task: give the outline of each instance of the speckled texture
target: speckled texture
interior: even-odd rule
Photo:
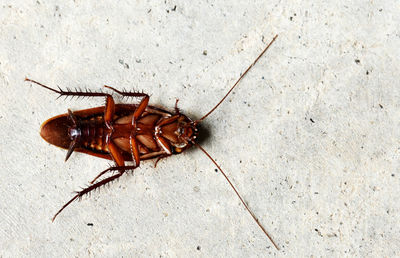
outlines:
[[[397,199],[400,194],[400,90],[398,79],[400,68],[400,5],[398,1],[312,1],[308,4],[301,1],[112,1],[6,1],[0,5],[0,155],[0,257],[121,257],[138,256],[167,257],[182,256],[263,257],[269,255],[299,257],[354,256],[387,257],[400,255],[400,206]],[[104,100],[55,100],[55,95],[23,81],[26,76],[52,86],[98,89],[104,84],[127,89],[143,90],[151,95],[150,103],[172,108],[177,97],[183,113],[198,118],[215,104],[275,34],[280,34],[276,42],[223,105],[202,124],[208,137],[201,143],[222,166],[282,250],[275,250],[246,212],[222,176],[214,171],[216,167],[197,149],[163,160],[154,168],[152,162],[147,162],[138,170],[66,209],[53,224],[49,219],[71,196],[71,192],[84,185],[108,165],[107,161],[75,153],[68,162],[64,163],[65,152],[44,142],[38,133],[41,122],[70,108],[74,110],[102,105]]]

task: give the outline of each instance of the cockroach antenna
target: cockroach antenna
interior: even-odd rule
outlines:
[[[194,123],[197,124],[199,123],[211,114],[227,97],[239,83],[249,71],[258,61],[264,54],[276,39],[278,36],[279,35],[275,35],[274,37],[261,53],[259,55],[255,60],[245,71],[239,78],[231,88],[221,100],[207,113],[201,118],[195,121]]]
[[[225,178],[236,194],[241,202],[257,224],[268,238],[277,250],[279,250],[278,246],[266,230],[259,221],[258,219],[245,202],[235,187],[231,182],[225,173],[217,163],[211,156],[202,146],[197,143],[193,141],[192,144],[202,151],[215,165],[219,170]],[[193,122],[196,126],[198,124],[211,114],[212,112],[216,110],[218,106],[222,103],[238,84],[249,71],[257,62],[269,48],[278,36],[279,35],[275,35],[275,36],[271,41],[259,55],[255,60],[245,71],[239,78],[222,99],[207,113],[201,118]]]

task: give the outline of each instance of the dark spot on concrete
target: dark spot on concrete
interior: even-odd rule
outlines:
[[[204,50],[202,54],[206,56],[207,56],[207,50]]]
[[[382,110],[383,109],[383,105],[379,104],[379,106]]]
[[[175,11],[176,11],[176,7],[178,7],[176,5],[170,10]]]
[[[312,123],[316,123],[315,122],[311,117],[310,120]]]
[[[125,62],[124,67],[127,69],[129,69],[129,65],[126,63]]]
[[[215,172],[218,172],[218,169],[215,169]]]
[[[87,226],[93,226],[93,223],[87,223]]]
[[[367,69],[366,74],[367,75],[369,75],[369,71]]]
[[[360,60],[358,59],[356,59],[354,60],[356,64],[360,64]]]
[[[119,58],[119,63],[122,64],[124,64],[124,60],[120,59]]]
[[[198,245],[196,249],[200,251],[201,247],[199,246]]]

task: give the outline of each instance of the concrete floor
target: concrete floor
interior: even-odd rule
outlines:
[[[392,257],[400,255],[400,172],[400,90],[398,77],[400,69],[400,3],[396,1],[312,1],[308,4],[301,1],[121,1],[12,1],[2,0],[0,7],[0,158],[0,257],[120,257],[141,256],[164,257],[258,257],[271,256],[308,257],[341,257],[345,256]],[[232,190],[207,157],[197,149],[163,160],[154,168],[152,161],[146,162],[132,175],[123,176],[119,181],[70,206],[51,224],[51,216],[80,188],[109,165],[107,161],[76,153],[64,164],[65,151],[45,143],[38,134],[41,123],[52,116],[74,110],[102,105],[104,100],[55,100],[57,95],[23,81],[26,76],[52,86],[98,89],[105,84],[119,88],[142,90],[151,95],[150,103],[172,109],[177,97],[182,111],[193,118],[200,118],[218,101],[276,33],[279,38],[223,105],[203,123],[204,137],[202,144],[223,168],[282,250],[275,249],[242,206]]]

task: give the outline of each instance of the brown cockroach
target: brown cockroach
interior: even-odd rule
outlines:
[[[149,96],[143,93],[120,91],[109,86],[105,87],[124,97],[137,97],[141,98],[140,104],[116,104],[111,94],[103,92],[98,92],[71,90],[54,89],[31,79],[25,78],[25,80],[36,84],[62,96],[81,97],[103,97],[107,100],[105,106],[76,111],[68,110],[68,114],[63,114],[49,119],[42,124],[40,134],[44,140],[51,144],[68,150],[65,160],[75,151],[114,161],[115,165],[108,168],[100,173],[92,180],[87,188],[81,190],[54,215],[52,221],[70,204],[84,195],[100,187],[113,181],[121,176],[127,171],[136,169],[142,160],[155,159],[159,160],[174,154],[179,154],[193,145],[200,149],[216,166],[225,178],[253,219],[277,249],[278,247],[250,209],[222,169],[210,155],[196,141],[198,133],[198,124],[211,114],[226,98],[267,50],[277,37],[277,34],[255,60],[244,72],[221,100],[206,114],[198,120],[193,120],[181,113],[177,107],[176,100],[174,113],[149,105]],[[100,180],[103,175],[112,171],[117,171],[110,176]],[[126,165],[125,161],[131,161],[133,165]]]

